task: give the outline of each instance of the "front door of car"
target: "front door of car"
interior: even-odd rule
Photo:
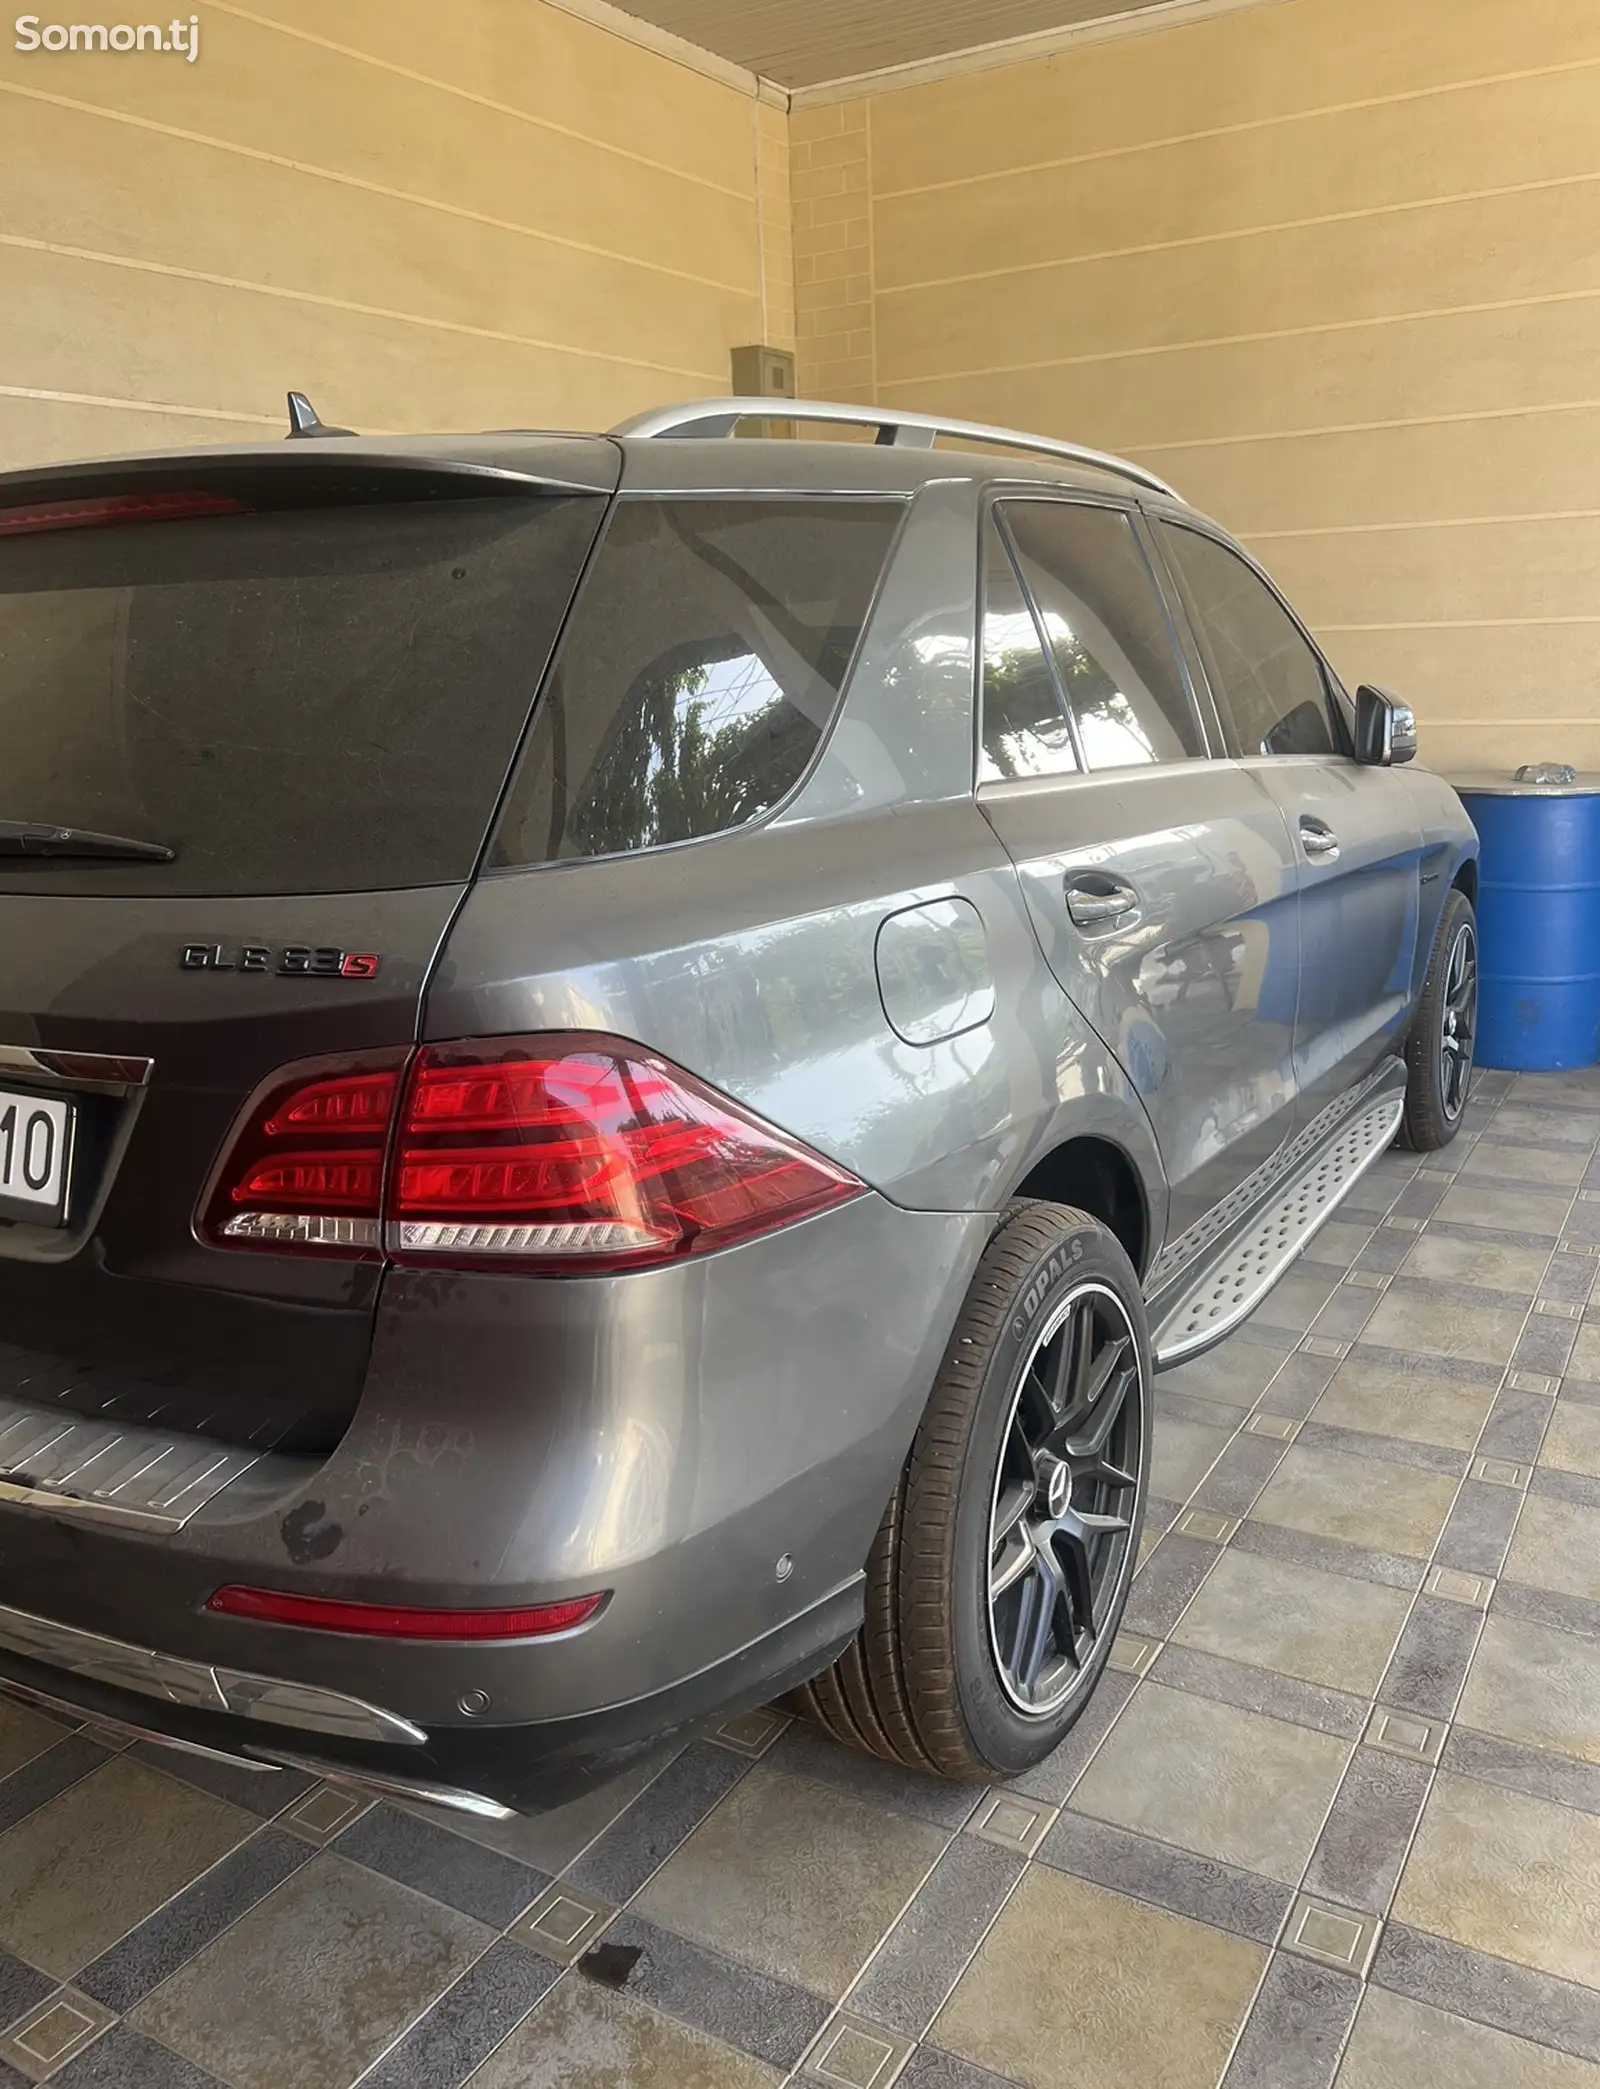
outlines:
[[[1292,1037],[1299,958],[1296,863],[1287,824],[1274,797],[1238,765],[1210,761],[1200,714],[1132,514],[1108,501],[1019,496],[998,501],[986,525],[979,803],[1017,867],[1039,940],[1056,978],[1132,1079],[1152,1120],[1171,1187],[1169,1238],[1193,1223],[1274,1152],[1293,1123]]]
[[[1393,770],[1355,763],[1325,663],[1290,612],[1256,569],[1230,545],[1186,524],[1162,520],[1156,535],[1186,603],[1229,749],[1283,808],[1300,859],[1302,968],[1295,1039],[1295,1069],[1304,1120],[1356,1083],[1399,1044],[1411,998],[1416,953],[1422,837],[1411,793]]]

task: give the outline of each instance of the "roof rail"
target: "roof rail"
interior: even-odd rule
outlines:
[[[1103,470],[1174,498],[1180,498],[1165,480],[1135,463],[1089,447],[978,422],[847,403],[748,396],[703,399],[656,409],[631,417],[610,431],[615,436],[694,439],[728,437],[743,420],[809,421],[876,428],[878,444],[929,449],[941,434],[1050,457]]]

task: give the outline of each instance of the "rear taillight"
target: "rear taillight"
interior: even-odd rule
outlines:
[[[318,1070],[276,1088],[252,1110],[207,1203],[202,1232],[226,1244],[391,1254],[401,1260],[597,1271],[642,1266],[714,1250],[807,1217],[861,1193],[863,1184],[656,1056],[616,1038],[564,1035],[548,1038],[483,1040],[421,1049],[402,1084],[397,1069]]]
[[[213,1613],[330,1632],[445,1641],[478,1642],[546,1636],[574,1630],[595,1615],[605,1601],[605,1592],[529,1607],[483,1611],[425,1608],[349,1602],[235,1585],[216,1589],[204,1607]]]
[[[381,1247],[381,1199],[388,1142],[406,1056],[396,1052],[387,1065],[333,1066],[327,1062],[290,1072],[254,1099],[206,1201],[199,1227],[204,1237],[228,1245],[375,1255]]]

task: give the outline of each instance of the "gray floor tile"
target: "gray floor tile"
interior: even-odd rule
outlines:
[[[778,1773],[760,1762],[652,1879],[636,1905],[647,1919],[778,1977],[836,1999],[844,1990],[944,1849],[946,1831],[895,1815],[804,1779]]]
[[[1294,1895],[1292,1889],[1280,1882],[1172,1847],[1100,1820],[1069,1812],[1059,1818],[1041,1846],[1039,1861],[1119,1893],[1129,1894],[1170,1911],[1270,1945],[1277,1936]]]
[[[1462,1725],[1452,1727],[1443,1756],[1444,1767],[1533,1797],[1600,1815],[1600,1767],[1481,1733]]]
[[[0,1780],[0,1835],[112,1759],[108,1750],[75,1733],[25,1760],[22,1766]]]
[[[59,1793],[0,1839],[0,1873],[8,1883],[0,1908],[0,1944],[65,1981],[237,1845],[257,1824],[253,1816],[120,1756],[107,1759],[91,1776]]]
[[[85,1993],[120,2014],[128,2011],[312,1857],[312,1851],[300,1839],[270,1828],[262,1830],[122,1938],[77,1977],[75,1984]]]
[[[1470,1461],[1468,1452],[1406,1437],[1366,1431],[1328,1423],[1319,1410],[1300,1430],[1295,1441],[1308,1449],[1323,1448],[1458,1479],[1467,1471]]]
[[[356,1862],[442,1902],[496,1929],[506,1929],[551,1883],[549,1877],[498,1852],[486,1850],[446,1828],[383,1803],[371,1809],[338,1837],[334,1847],[341,1858]]]
[[[1502,1182],[1488,1200],[1480,1185],[1463,1183],[1451,1188],[1438,1207],[1439,1218],[1464,1227],[1482,1228],[1489,1224],[1495,1229],[1547,1238],[1552,1246],[1559,1235],[1571,1204],[1571,1192],[1560,1189],[1538,1190],[1514,1188]]]
[[[323,1850],[139,2007],[136,2026],[240,2089],[282,2089],[287,2081],[312,2089],[343,2089],[383,2055],[494,1940],[492,1930],[387,1878]]]
[[[1600,1819],[1446,1772],[1440,1773],[1433,1787],[1395,1899],[1395,1916],[1405,1925],[1566,1980],[1600,1987]]]
[[[1307,1892],[1378,1916],[1386,1913],[1433,1777],[1429,1767],[1365,1746],[1357,1750],[1319,1837],[1304,1881]]]
[[[1297,1443],[1292,1445],[1253,1509],[1255,1518],[1372,1549],[1428,1558],[1454,1500],[1457,1483],[1451,1478]]]
[[[1540,1462],[1555,1468],[1600,1477],[1600,1405],[1563,1398],[1557,1402],[1539,1454]]]
[[[1214,1547],[1172,1532],[1163,1538],[1146,1565],[1136,1574],[1123,1620],[1124,1629],[1148,1637],[1165,1639],[1219,1555]]]
[[[1514,1490],[1469,1479],[1463,1483],[1435,1550],[1436,1563],[1468,1572],[1497,1575],[1502,1569],[1521,1503]]]
[[[1581,2061],[1378,1988],[1368,1988],[1364,1998],[1339,2078],[1340,2089],[1395,2089],[1398,2084],[1448,2084],[1450,2089],[1594,2089],[1594,2071]]]
[[[1026,1866],[1022,1856],[968,1834],[955,1839],[865,1972],[849,1998],[851,2007],[911,2038],[921,2038]]]
[[[1535,1623],[1495,1614],[1485,1622],[1457,1716],[1468,1726],[1532,1747],[1553,1750],[1600,1766],[1600,1644]]]
[[[1422,1585],[1426,1570],[1421,1558],[1374,1550],[1364,1545],[1320,1536],[1286,1525],[1250,1519],[1243,1522],[1230,1541],[1232,1548],[1268,1558],[1284,1560],[1323,1572],[1413,1593]]]
[[[1411,1598],[1404,1592],[1231,1548],[1218,1562],[1173,1633],[1174,1642],[1314,1684],[1370,1696],[1379,1681],[1400,1632]]]
[[[49,1994],[57,1984],[53,1979],[7,1953],[0,1952],[0,2031],[4,2031],[18,2018],[31,2010]]]
[[[1497,1398],[1477,1447],[1478,1455],[1527,1464],[1536,1458],[1555,1403],[1551,1397],[1507,1387]]]
[[[1222,2089],[1329,2089],[1362,1989],[1356,1980],[1300,1957],[1277,1953],[1270,1964],[1223,2082]]]
[[[1512,1247],[1480,1239],[1449,1235],[1429,1229],[1419,1236],[1403,1267],[1406,1277],[1429,1284],[1445,1283],[1470,1286],[1532,1300],[1548,1267],[1550,1251],[1544,1248]]]
[[[1417,1598],[1378,1694],[1385,1704],[1436,1718],[1451,1718],[1483,1623],[1477,1612],[1464,1605],[1429,1596]]]
[[[916,2051],[896,2081],[895,2089],[1011,2089],[1011,2085],[989,2072],[955,2056],[924,2045]]]
[[[1504,1578],[1498,1584],[1491,1599],[1491,1609],[1495,1614],[1524,1618],[1592,1639],[1600,1639],[1600,1603],[1567,1594],[1519,1584]]]
[[[70,1730],[52,1718],[10,1699],[0,1698],[0,1780],[6,1779],[26,1764],[34,1761],[67,1738]]]
[[[1249,1432],[1235,1437],[1194,1495],[1196,1504],[1232,1518],[1245,1516],[1281,1462],[1286,1446],[1283,1441]],[[1262,1413],[1283,1411],[1263,1409]]]
[[[114,2027],[58,2073],[50,2077],[51,2089],[224,2089],[209,2073],[124,2024]]]
[[[1588,1603],[1600,1603],[1600,1510],[1578,1503],[1544,1497],[1529,1491],[1503,1570],[1507,1579],[1577,1597]]]
[[[1391,1921],[1385,1928],[1370,1976],[1373,1985],[1458,2016],[1600,2063],[1600,1995],[1589,1988],[1539,1973]]]
[[[1574,1321],[1536,1311],[1523,1329],[1512,1357],[1513,1368],[1558,1377],[1565,1373],[1578,1329]]]
[[[569,1979],[552,1991],[473,2076],[473,2089],[530,2089],[530,2084],[560,2085],[560,2089],[619,2089],[623,2083],[684,2085],[684,2089],[777,2089],[783,2076],[753,2057],[723,2045],[706,2034],[660,2014],[627,1995],[581,1979]]]
[[[1169,1643],[1161,1652],[1151,1672],[1157,1682],[1244,1709],[1354,1741],[1365,1726],[1368,1709],[1366,1699],[1341,1691],[1305,1683],[1292,1677],[1215,1655],[1182,1643]]]
[[[1252,1407],[1285,1361],[1286,1349],[1245,1342],[1233,1337],[1193,1360],[1161,1374],[1158,1386],[1242,1409]]]
[[[1008,1903],[934,2026],[930,2043],[1036,2089],[1125,2089],[1129,2082],[1160,2082],[1164,2089],[1214,2089],[1253,1995],[1266,1959],[1263,1947],[1034,1864]]]
[[[1259,1412],[1282,1415],[1295,1419],[1303,1419],[1312,1412],[1332,1377],[1341,1366],[1333,1359],[1300,1351],[1286,1361],[1264,1392],[1259,1403]]]
[[[579,1964],[579,1977],[594,1977],[603,1967],[605,1979],[635,1997],[726,2044],[786,2070],[797,2064],[830,2015],[829,2003],[804,1988],[771,1977],[686,1940],[630,1913],[615,1918],[601,1941]]]
[[[1072,1795],[1072,1808],[1131,1830],[1285,1883],[1297,1883],[1345,1767],[1349,1746],[1338,1739],[1145,1682]]]
[[[1253,1323],[1261,1327],[1300,1335],[1306,1333],[1337,1287],[1337,1277],[1301,1264],[1275,1286],[1252,1316]]]
[[[571,1868],[570,1878],[583,1889],[619,1906],[627,1901],[748,1772],[748,1760],[705,1742],[697,1742],[671,1763]]]
[[[1104,1671],[1091,1700],[1063,1742],[1043,1761],[1014,1780],[1017,1790],[1058,1803],[1063,1801],[1133,1693],[1136,1681],[1131,1675],[1108,1669]]]
[[[1208,1472],[1228,1442],[1232,1427],[1203,1426],[1177,1419],[1169,1413],[1158,1413],[1153,1430],[1151,1484],[1158,1492],[1178,1500],[1187,1500]]]
[[[304,1773],[285,1770],[253,1770],[247,1766],[142,1742],[129,1749],[129,1758],[192,1785],[258,1817],[269,1820],[309,1791],[318,1780]]]
[[[361,2089],[459,2089],[496,2046],[515,2029],[558,1978],[561,1970],[555,1963],[504,1939],[490,1947],[362,2081]]]
[[[978,1801],[978,1792],[934,1777],[903,1771],[859,1751],[839,1745],[804,1720],[796,1720],[765,1758],[769,1767],[809,1778],[899,1814],[954,1830],[966,1823]]]
[[[1494,1401],[1494,1388],[1480,1381],[1376,1362],[1357,1354],[1337,1367],[1315,1411],[1318,1421],[1371,1434],[1401,1437],[1465,1452],[1473,1448]]]

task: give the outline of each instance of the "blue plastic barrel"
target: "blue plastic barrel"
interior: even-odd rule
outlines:
[[[1600,1060],[1600,776],[1552,785],[1476,777],[1457,779],[1457,788],[1481,838],[1479,899],[1480,997],[1476,1058],[1485,1067],[1521,1070],[1557,1070],[1591,1066]]]

